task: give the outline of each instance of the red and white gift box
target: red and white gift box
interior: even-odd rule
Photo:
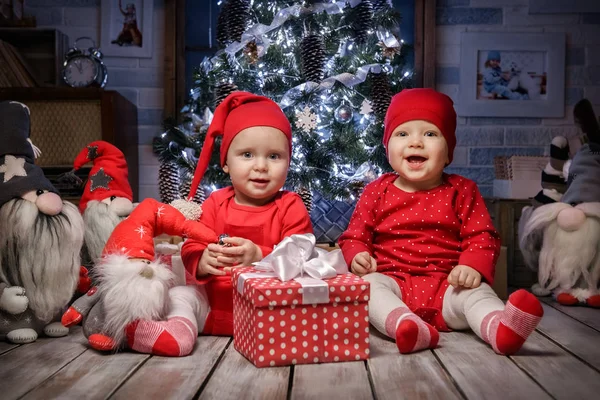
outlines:
[[[233,269],[232,275],[234,290],[233,308],[234,328],[234,348],[258,367],[360,360],[368,358],[369,350],[369,334],[368,303],[370,292],[369,282],[349,273],[335,274],[333,278],[317,279],[306,275],[284,282],[271,271],[261,271],[251,266]],[[316,251],[312,256],[329,256]]]

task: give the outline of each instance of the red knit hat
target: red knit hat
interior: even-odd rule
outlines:
[[[224,99],[215,110],[212,121],[207,133],[197,165],[188,198],[193,198],[208,166],[212,153],[216,136],[223,136],[220,151],[220,164],[222,168],[225,164],[226,158],[229,147],[236,135],[246,128],[258,126],[264,126],[276,128],[283,132],[288,139],[290,155],[292,146],[291,126],[287,118],[279,106],[273,101],[265,97],[241,91],[235,91]]]
[[[188,220],[175,208],[151,198],[147,198],[138,205],[127,218],[116,226],[107,242],[103,251],[103,256],[114,254],[124,254],[131,258],[142,258],[150,261],[154,261],[154,237],[163,234],[192,238],[207,245],[218,241],[217,234],[201,222]]]
[[[123,153],[113,145],[104,141],[94,141],[86,146],[77,156],[74,161],[74,171],[79,169],[89,162],[93,162],[93,164],[79,204],[79,209],[82,214],[86,210],[87,204],[90,200],[101,201],[111,196],[122,197],[132,201],[133,195],[131,187],[128,181],[128,167]]]
[[[456,145],[456,132],[457,116],[453,106],[453,101],[446,95],[429,88],[418,88],[414,89],[404,89],[393,97],[386,114],[384,124],[384,132],[383,143],[386,149],[392,133],[396,127],[408,121],[415,120],[424,120],[430,122],[440,129],[447,143],[449,161],[452,162],[454,149]]]

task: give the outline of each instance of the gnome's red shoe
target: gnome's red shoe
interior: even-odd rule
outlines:
[[[88,271],[86,267],[80,265],[79,280],[77,290],[78,293],[83,294],[87,292],[90,289],[92,282],[91,278],[89,278]]]
[[[113,339],[105,335],[101,334],[93,334],[89,336],[88,341],[92,348],[101,351],[110,351],[116,349],[116,344]]]
[[[69,327],[77,324],[82,321],[83,317],[84,316],[75,309],[76,308],[70,307],[69,307],[66,312],[62,315],[61,320],[62,325],[66,327]]]
[[[568,293],[561,293],[556,296],[556,300],[559,304],[569,306],[573,306],[578,304],[579,300],[575,297],[572,295]]]
[[[594,296],[590,296],[586,301],[586,304],[590,307],[596,308],[600,308],[600,295],[592,295]]]

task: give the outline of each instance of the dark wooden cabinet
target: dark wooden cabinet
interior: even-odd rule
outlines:
[[[531,200],[527,199],[511,199],[487,198],[486,204],[493,221],[495,227],[499,232],[503,246],[507,247],[507,276],[508,286],[524,288],[529,288],[533,283],[537,282],[537,274],[527,267],[519,247],[518,228],[519,221],[524,207],[531,205]]]
[[[10,100],[22,102],[28,106],[31,112],[31,141],[42,150],[42,155],[36,161],[61,192],[64,198],[77,203],[80,195],[77,191],[63,187],[55,179],[58,175],[71,169],[75,157],[89,143],[96,140],[102,140],[112,143],[124,153],[128,164],[130,183],[133,191],[134,201],[138,199],[138,136],[137,107],[117,92],[113,91],[93,88],[0,88],[0,101]]]

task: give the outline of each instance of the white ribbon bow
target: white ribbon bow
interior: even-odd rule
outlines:
[[[316,241],[314,234],[295,234],[287,237],[275,247],[272,253],[259,262],[253,263],[257,270],[272,272],[282,281],[285,282],[306,275],[316,279],[327,279],[332,278],[340,274],[348,273],[348,268],[339,249],[329,252],[323,249],[315,247]]]

